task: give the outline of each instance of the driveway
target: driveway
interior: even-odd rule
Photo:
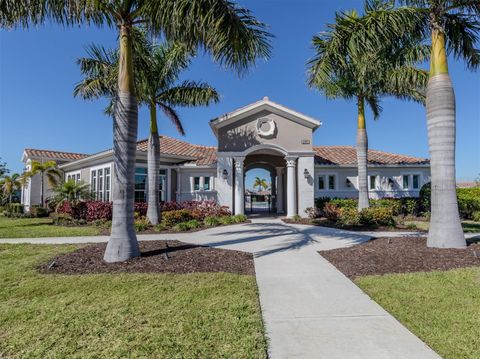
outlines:
[[[254,253],[256,274],[262,311],[269,343],[270,358],[380,359],[415,359],[440,358],[432,350],[365,294],[352,282],[321,256],[316,251],[349,246],[369,240],[370,235],[322,227],[287,224],[278,219],[255,219],[249,224],[212,228],[201,232],[139,236],[139,240],[175,239],[186,242]],[[76,237],[21,240],[2,240],[0,243],[12,242],[49,243],[82,243],[107,241],[108,237]]]

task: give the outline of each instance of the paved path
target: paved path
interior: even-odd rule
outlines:
[[[433,351],[366,295],[354,284],[320,255],[316,251],[354,245],[370,239],[370,234],[363,234],[322,227],[286,224],[277,219],[258,219],[249,224],[214,228],[200,232],[190,233],[139,236],[139,240],[166,239],[175,239],[187,242],[250,252],[254,253],[256,274],[263,316],[269,341],[270,358],[381,359],[421,359],[440,358]],[[106,241],[109,237],[29,239],[30,243],[85,243]],[[2,242],[20,242],[20,240],[0,240]]]

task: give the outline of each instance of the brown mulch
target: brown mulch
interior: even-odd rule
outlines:
[[[390,273],[427,272],[436,270],[443,271],[458,268],[480,266],[480,243],[473,243],[464,249],[450,249],[428,248],[426,244],[426,238],[404,237],[396,238],[381,238],[347,248],[342,248],[318,252],[325,258],[351,279],[362,276],[371,275],[380,275]]]
[[[194,245],[172,240],[173,241],[145,241],[139,242],[141,252],[141,256],[124,262],[116,263],[107,263],[102,260],[107,243],[89,245],[72,252],[58,256],[39,266],[39,272],[46,274],[82,274],[127,272],[132,273],[174,273],[178,274],[200,272],[224,272],[247,275],[255,275],[253,255],[249,253]]]

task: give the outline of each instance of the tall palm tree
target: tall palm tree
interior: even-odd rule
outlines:
[[[156,45],[149,41],[145,32],[137,32],[138,40],[135,45],[135,54],[142,54],[135,57],[134,62],[139,65],[135,67],[136,92],[138,101],[149,108],[150,116],[150,129],[147,152],[148,180],[148,203],[147,216],[152,225],[159,224],[160,210],[160,205],[158,188],[160,184],[160,145],[157,121],[157,106],[169,120],[170,119],[180,134],[184,135],[185,133],[180,117],[173,107],[178,106],[193,106],[206,105],[219,100],[219,94],[205,82],[185,81],[177,83],[181,71],[187,68],[190,63],[191,53],[185,45],[176,43],[163,43]],[[90,56],[78,60],[84,79],[74,88],[74,95],[89,99],[105,96],[114,100],[115,76],[111,76],[118,71],[118,51],[105,49],[97,46],[90,46],[87,50]],[[110,114],[114,104],[110,103],[105,112]]]
[[[427,245],[431,247],[450,248],[465,247],[466,243],[460,220],[456,192],[455,152],[456,120],[455,98],[453,86],[449,75],[447,54],[452,51],[455,58],[464,60],[469,70],[476,70],[480,65],[480,50],[474,46],[479,43],[480,19],[480,2],[476,0],[401,0],[400,2],[414,8],[421,19],[425,35],[431,39],[430,70],[426,96],[427,122],[431,168],[431,211],[430,224]]]
[[[391,95],[401,99],[406,99],[423,102],[424,98],[423,94],[427,79],[427,73],[415,67],[415,63],[424,59],[427,54],[426,48],[420,45],[418,40],[405,36],[399,36],[395,33],[386,31],[386,38],[379,42],[370,35],[377,30],[379,20],[387,28],[397,26],[397,19],[404,16],[404,9],[394,9],[392,2],[374,1],[365,3],[363,16],[359,16],[355,11],[336,14],[335,23],[328,25],[328,30],[313,37],[315,56],[308,62],[309,70],[308,85],[319,90],[331,99],[342,98],[357,101],[357,142],[356,146],[357,156],[359,196],[358,205],[359,211],[369,206],[368,183],[368,141],[365,114],[365,105],[369,106],[376,120],[382,111],[380,101],[382,97]]]
[[[44,195],[44,181],[46,176],[48,182],[51,187],[56,187],[62,178],[62,172],[58,167],[56,161],[48,161],[44,162],[32,161],[30,170],[24,175],[27,177],[32,177],[38,174],[40,175],[41,187],[41,204],[43,208],[45,206]]]
[[[258,58],[268,58],[270,54],[269,35],[264,25],[253,16],[250,11],[239,6],[230,0],[121,0],[115,1],[93,0],[88,1],[80,0],[3,0],[0,7],[0,27],[15,26],[28,26],[50,20],[67,25],[88,23],[119,28],[119,64],[117,94],[115,104],[113,154],[114,161],[113,213],[111,234],[104,257],[106,262],[118,262],[140,255],[139,247],[134,228],[134,179],[138,116],[138,109],[135,91],[132,38],[132,29],[139,25],[145,26],[155,35],[163,35],[166,39],[180,41],[192,47],[199,47],[211,55],[216,62],[242,73],[254,64]]]
[[[8,203],[12,203],[12,197],[14,192],[20,188],[21,188],[20,175],[16,173],[15,173],[10,176],[11,175],[5,175],[0,181],[0,185],[3,195],[8,199]]]

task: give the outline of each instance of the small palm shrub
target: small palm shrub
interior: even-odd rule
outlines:
[[[180,223],[189,221],[193,218],[192,213],[190,210],[182,209],[181,210],[177,210],[169,211],[162,213],[162,221],[166,227],[172,227]]]
[[[220,223],[220,221],[218,217],[212,216],[206,216],[204,220],[204,225],[208,227],[214,227],[219,225]]]
[[[233,216],[235,223],[242,223],[247,221],[247,216],[243,214],[241,214]]]

